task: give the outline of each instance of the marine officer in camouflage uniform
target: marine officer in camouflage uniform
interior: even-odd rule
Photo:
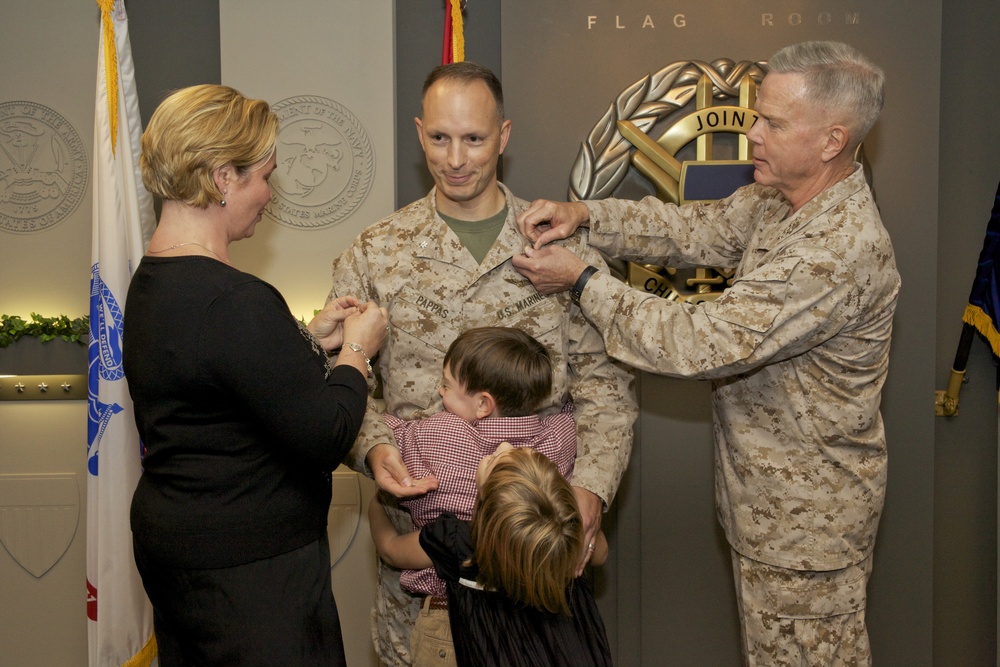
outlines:
[[[757,101],[758,120],[747,135],[754,148],[755,182],[721,201],[678,207],[653,198],[570,203],[534,202],[518,223],[535,244],[513,262],[545,294],[573,288],[587,317],[602,331],[609,354],[639,369],[671,376],[712,380],[718,516],[730,543],[742,624],[745,660],[748,665],[867,665],[872,661],[865,622],[866,589],[886,482],[886,441],[878,404],[887,371],[891,328],[900,282],[890,241],[862,171],[852,155],[881,112],[884,73],[851,47],[840,43],[814,42],[785,47],[772,58]],[[733,284],[719,299],[698,304],[669,301],[626,286],[567,250],[543,244],[572,235],[581,225],[590,227],[589,243],[615,257],[666,266],[708,266],[735,269]]]
[[[387,307],[391,328],[379,357],[386,411],[405,420],[424,418],[443,409],[438,390],[444,353],[461,331],[475,327],[499,325],[524,329],[548,348],[553,358],[553,391],[539,414],[556,414],[571,397],[578,431],[578,452],[572,481],[591,541],[600,527],[601,513],[612,502],[632,447],[632,426],[637,414],[633,370],[608,358],[599,332],[590,324],[568,294],[542,295],[510,263],[528,241],[519,234],[514,219],[529,206],[497,181],[496,168],[512,127],[504,117],[501,85],[489,69],[467,62],[437,67],[424,84],[422,117],[414,121],[436,187],[426,196],[365,230],[334,263],[332,296],[349,295]],[[373,641],[384,664],[409,665],[408,637],[422,600],[399,588],[399,572],[379,562],[380,584],[373,613]],[[373,476],[380,487],[398,498],[423,493],[432,485],[410,479],[381,415],[370,409],[349,461],[353,468]],[[598,252],[588,247],[586,232],[567,238],[562,244],[590,264],[605,267]],[[408,514],[396,515],[401,530],[411,530]]]

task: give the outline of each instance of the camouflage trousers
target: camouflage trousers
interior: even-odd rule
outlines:
[[[872,662],[869,640],[865,624],[866,588],[871,572],[871,556],[859,563],[840,570],[828,571],[796,571],[768,565],[744,557],[733,551],[732,559],[741,624],[744,664],[751,667],[868,667]]]
[[[411,667],[409,639],[425,596],[411,593],[400,587],[400,571],[385,564],[382,560],[378,558],[378,584],[371,614],[371,630],[374,647],[383,667]],[[399,533],[411,532],[413,528],[409,513],[398,507],[395,499],[383,492],[379,492],[378,498]]]

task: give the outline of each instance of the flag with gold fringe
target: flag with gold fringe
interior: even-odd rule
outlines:
[[[463,0],[445,0],[445,16],[444,35],[442,53],[442,64],[449,64],[455,62],[463,62],[465,58],[464,28],[462,12]]]
[[[976,273],[968,304],[963,315],[963,322],[972,326],[984,337],[989,344],[995,357],[1000,358],[1000,333],[997,328],[1000,321],[1000,187],[998,187]]]
[[[141,473],[141,448],[122,366],[121,329],[127,287],[155,225],[152,198],[142,185],[138,169],[141,129],[126,15],[123,0],[97,0],[101,15],[95,111],[92,250],[88,394],[87,493],[87,562],[86,569],[89,667],[146,667],[154,662],[156,654],[152,611],[134,564],[129,517],[130,500]]]

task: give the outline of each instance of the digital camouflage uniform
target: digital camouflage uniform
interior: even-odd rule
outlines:
[[[859,164],[852,175],[814,197],[795,213],[777,190],[752,183],[722,201],[678,207],[648,197],[641,202],[614,200],[586,202],[591,214],[590,243],[615,257],[664,266],[706,266],[735,269],[734,282],[717,300],[695,305],[670,301],[626,286],[603,273],[589,280],[580,302],[586,314],[602,331],[609,354],[637,368],[669,376],[713,380],[717,513],[734,552],[755,562],[793,571],[833,571],[863,564],[871,555],[884,499],[886,475],[886,440],[878,404],[887,371],[892,319],[900,283],[893,250]],[[806,596],[839,595],[814,609],[803,609],[800,598],[785,590],[769,593],[772,611],[780,617],[812,618],[864,611],[864,583],[844,581],[842,586],[816,586]]]
[[[629,458],[632,445],[632,426],[637,414],[633,371],[607,357],[601,335],[589,323],[567,293],[543,296],[511,266],[510,257],[521,252],[527,241],[518,234],[514,218],[529,205],[503,188],[508,212],[504,228],[480,265],[437,213],[435,191],[365,230],[334,263],[332,297],[349,295],[387,307],[391,329],[378,357],[387,412],[406,420],[424,418],[443,409],[438,391],[444,356],[451,342],[465,329],[483,326],[506,326],[524,329],[548,348],[553,360],[553,391],[538,414],[556,414],[569,397],[574,401],[578,448],[573,484],[592,491],[610,505]],[[408,635],[419,608],[420,598],[400,591],[399,572],[379,562],[380,583],[373,612],[373,641],[382,660],[389,665],[409,665]],[[346,463],[370,475],[364,463],[367,452],[378,443],[393,443],[391,431],[376,411],[369,409],[357,441]],[[588,262],[603,267],[599,253],[586,246],[586,230],[564,243]],[[393,516],[398,529],[410,531],[408,516],[400,512]]]

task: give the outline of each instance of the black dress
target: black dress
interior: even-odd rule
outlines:
[[[327,667],[346,664],[337,608],[330,586],[330,558],[326,532],[331,493],[330,473],[343,460],[359,432],[367,399],[367,378],[347,365],[329,369],[325,355],[295,319],[279,293],[267,283],[208,257],[142,258],[129,287],[123,334],[123,357],[139,433],[146,451],[130,514],[135,560],[153,608],[160,666],[213,665]]]
[[[612,665],[605,628],[587,581],[582,577],[575,579],[567,594],[572,616],[546,612],[516,603],[503,593],[483,590],[474,584],[478,569],[461,565],[473,554],[469,525],[447,512],[421,530],[420,543],[433,562],[436,572],[447,584],[449,616],[458,665],[462,667],[580,667]]]

